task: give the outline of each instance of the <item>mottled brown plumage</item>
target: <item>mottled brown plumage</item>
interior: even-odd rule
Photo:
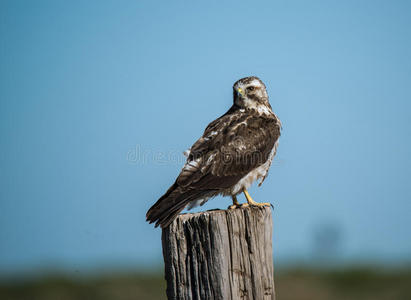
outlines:
[[[250,186],[254,180],[260,179],[260,185],[267,175],[268,169],[276,152],[278,139],[280,135],[281,123],[273,112],[269,103],[265,85],[256,77],[249,77],[238,80],[234,85],[234,104],[224,115],[209,124],[200,139],[196,141],[189,151],[186,163],[175,182],[169,189],[150,209],[147,213],[147,219],[150,223],[154,222],[162,227],[167,227],[186,206],[192,207],[198,204],[202,205],[211,197],[221,194],[235,196]]]

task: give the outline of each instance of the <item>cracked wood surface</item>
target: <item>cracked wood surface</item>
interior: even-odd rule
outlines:
[[[248,207],[229,210],[215,210],[198,213],[181,215],[162,232],[163,253],[165,264],[165,275],[167,283],[167,293],[168,299],[247,299],[262,300],[275,299],[272,248],[272,217],[270,207]]]

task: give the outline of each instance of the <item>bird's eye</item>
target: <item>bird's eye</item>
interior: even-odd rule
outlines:
[[[247,87],[247,90],[250,91],[254,91],[255,87],[254,89],[254,86],[251,86]]]

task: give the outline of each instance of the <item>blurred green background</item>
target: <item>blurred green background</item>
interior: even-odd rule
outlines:
[[[393,299],[404,300],[411,299],[411,268],[391,269],[380,269],[356,266],[358,267],[329,270],[315,270],[308,268],[292,268],[275,272],[276,299],[287,300],[335,299],[370,300],[389,300]],[[34,280],[30,279],[0,284],[0,299],[11,300],[53,300],[57,299],[66,300],[111,300],[166,299],[165,292],[166,285],[160,269],[158,273],[116,273],[96,276],[72,278],[61,275],[52,275]]]

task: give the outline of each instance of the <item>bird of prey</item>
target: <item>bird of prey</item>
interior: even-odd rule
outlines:
[[[260,180],[259,187],[268,174],[269,168],[276,153],[281,127],[281,122],[272,110],[268,97],[265,84],[257,77],[251,76],[239,80],[233,84],[233,106],[223,115],[209,124],[202,135],[186,153],[187,160],[180,173],[174,183],[167,191],[147,212],[147,221],[163,228],[168,226],[184,208],[190,209],[198,205],[202,205],[210,198],[218,195],[231,196],[233,204],[229,209],[245,206],[262,206],[271,205],[267,203],[257,203],[252,199],[247,190],[255,180]],[[243,192],[248,202],[241,205],[237,200],[236,196]]]

